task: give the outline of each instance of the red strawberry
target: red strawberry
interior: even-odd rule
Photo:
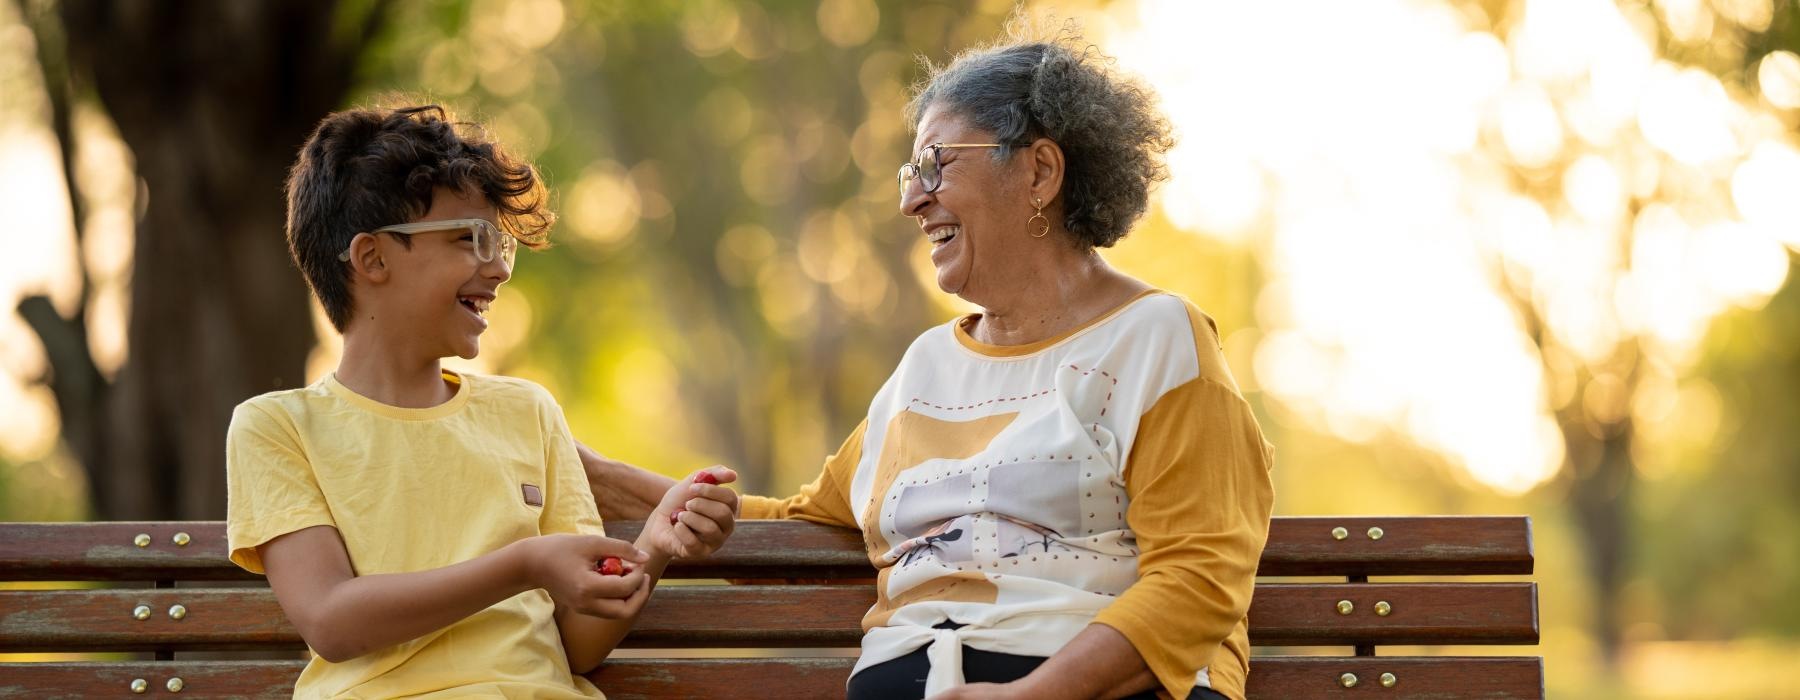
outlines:
[[[624,575],[627,571],[621,559],[616,557],[607,557],[602,560],[597,568],[598,572],[604,575],[619,576]]]
[[[703,471],[697,474],[694,479],[694,483],[699,483],[716,485],[720,482],[712,473]],[[685,509],[678,509],[670,515],[670,522],[672,526],[678,523],[678,517],[680,513],[685,511]]]

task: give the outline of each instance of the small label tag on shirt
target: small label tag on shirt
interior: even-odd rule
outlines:
[[[523,484],[522,489],[523,501],[530,506],[539,507],[543,505],[542,491],[538,486],[530,484]]]

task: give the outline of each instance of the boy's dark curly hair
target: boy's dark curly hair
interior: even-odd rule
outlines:
[[[499,212],[501,228],[529,248],[545,247],[555,216],[548,206],[547,190],[534,169],[489,140],[477,124],[456,121],[439,105],[348,110],[327,115],[304,143],[287,181],[287,237],[291,255],[335,328],[343,332],[351,313],[350,267],[338,258],[358,233],[416,220],[428,211],[437,187],[485,197]]]
[[[1113,70],[1113,61],[1082,41],[1072,21],[1047,31],[1024,17],[1015,17],[1003,39],[992,45],[964,52],[942,68],[922,60],[927,76],[915,89],[906,116],[915,133],[924,112],[935,104],[967,120],[970,125],[993,133],[996,144],[1026,144],[1039,137],[1053,140],[1064,151],[1064,225],[1081,245],[1107,248],[1121,239],[1147,208],[1149,188],[1168,177],[1164,157],[1174,144],[1169,125],[1157,107],[1154,93],[1140,82]],[[1013,148],[1005,146],[994,151],[996,159],[1010,158]]]

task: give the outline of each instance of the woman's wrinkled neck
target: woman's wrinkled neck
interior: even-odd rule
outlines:
[[[1081,326],[1149,287],[1141,282],[1116,271],[1092,248],[1065,247],[1020,266],[1016,275],[962,297],[982,307],[982,314],[971,319],[964,329],[977,341],[988,345],[1011,346],[1031,344],[1052,338]]]

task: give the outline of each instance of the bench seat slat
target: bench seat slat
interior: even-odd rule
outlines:
[[[1258,573],[1265,576],[1354,575],[1531,574],[1534,560],[1528,516],[1275,517]],[[252,580],[260,577],[238,569],[226,559],[223,522],[105,522],[101,523],[0,523],[0,569],[8,580]],[[804,579],[867,578],[874,575],[855,531],[796,521],[742,521],[730,542],[710,558],[673,563],[668,576],[686,578],[757,578],[775,575]],[[609,535],[631,541],[641,527],[637,522],[609,525]],[[173,536],[184,531],[192,540],[185,546],[173,545]],[[132,542],[138,533],[150,535],[150,545],[139,548]],[[1370,527],[1382,528],[1380,540],[1368,537]],[[1338,541],[1331,531],[1343,527],[1348,537]]]
[[[1381,698],[1406,700],[1541,697],[1543,692],[1542,660],[1534,657],[1272,657],[1254,657],[1248,695],[1257,699],[1360,697],[1377,692]],[[183,678],[181,697],[275,699],[289,697],[304,661],[176,661],[172,662],[123,662],[0,664],[0,698],[81,698],[105,695],[125,695],[132,679],[145,679],[159,696],[168,678]],[[616,659],[590,676],[613,700],[653,700],[682,697],[746,697],[746,689],[759,688],[768,692],[750,692],[750,696],[804,698],[841,697],[853,658],[734,658],[726,659]],[[1357,674],[1359,682],[1356,688],[1343,688],[1337,679],[1345,672]],[[1382,673],[1393,673],[1397,681],[1393,688],[1381,688],[1378,679]]]
[[[204,588],[29,591],[0,591],[0,651],[267,649],[299,648],[301,641],[269,590]],[[1535,644],[1538,640],[1536,583],[1440,584],[1259,584],[1250,611],[1250,640],[1258,646],[1382,644]],[[875,600],[869,586],[731,586],[695,585],[661,587],[624,643],[632,647],[855,647],[861,635],[859,620]],[[130,612],[139,604],[150,607],[150,619],[135,621]],[[1382,618],[1372,612],[1378,601],[1390,602],[1393,613]],[[187,609],[184,619],[172,620],[167,610],[179,603]],[[1351,615],[1339,615],[1335,605],[1347,599],[1356,607]]]

